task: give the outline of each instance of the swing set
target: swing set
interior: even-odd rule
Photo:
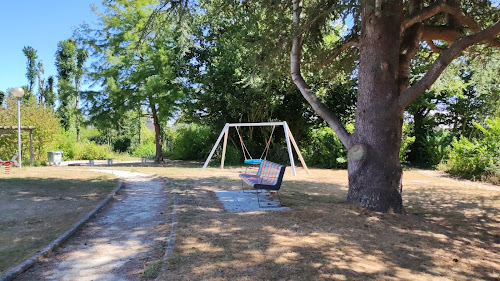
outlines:
[[[302,165],[309,175],[309,171],[295,140],[285,120],[282,122],[274,122],[252,123],[226,123],[209,155],[204,164],[202,170],[204,170],[208,165],[217,147],[224,136],[221,163],[221,169],[224,169],[224,164],[229,128],[234,127],[236,129],[245,160],[243,163],[257,165],[267,158],[273,134],[275,130],[276,126],[283,126],[287,147],[290,163],[293,175],[296,176],[295,164],[291,146],[293,146]],[[266,144],[266,146],[259,159],[253,159],[247,148],[239,131],[239,127],[261,127],[264,126],[273,126],[271,134]]]

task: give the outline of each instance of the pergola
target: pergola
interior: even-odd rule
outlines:
[[[21,126],[21,130],[27,130],[29,131],[30,143],[30,164],[33,165],[34,158],[33,143],[33,136],[32,131],[37,128],[34,126]],[[0,131],[4,130],[11,131],[17,131],[19,127],[15,126],[0,126]]]

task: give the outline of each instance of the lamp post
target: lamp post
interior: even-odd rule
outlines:
[[[11,94],[16,98],[17,98],[17,105],[18,125],[18,159],[19,167],[20,169],[22,165],[21,150],[21,113],[20,115],[21,98],[25,95],[24,90],[20,87],[16,87],[11,90]]]

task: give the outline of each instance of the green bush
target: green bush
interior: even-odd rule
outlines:
[[[418,136],[416,140],[410,148],[411,152],[411,164],[418,167],[435,169],[439,163],[447,160],[449,156],[452,141],[455,136],[454,133],[446,129],[434,129],[424,135]]]
[[[118,137],[118,138],[114,140],[113,145],[113,151],[118,152],[125,152],[129,150],[131,144],[131,140],[129,137],[123,136],[122,137]]]
[[[343,169],[347,167],[347,152],[340,140],[332,129],[328,127],[320,128],[309,130],[307,141],[302,143],[302,154],[307,164],[313,167],[338,169],[341,168]]]
[[[62,155],[63,160],[68,160],[75,159],[75,139],[70,133],[65,131],[62,128],[57,135],[53,150],[60,150],[63,152]]]
[[[455,137],[452,143],[452,148],[450,153],[448,162],[449,168],[449,172],[456,175],[467,178],[475,178],[479,176],[485,172],[486,165],[487,159],[483,156],[485,156],[486,150],[481,144],[474,140],[471,143],[467,138],[463,137],[458,140]]]
[[[195,124],[186,124],[178,127],[175,131],[171,145],[171,158],[181,160],[203,160],[209,153],[213,145],[213,134],[209,127]]]
[[[424,140],[423,145],[425,153],[425,159],[423,159],[423,163],[428,167],[434,168],[441,162],[447,160],[450,154],[451,144],[455,135],[450,131],[443,129],[441,129],[436,131],[431,135],[426,136]]]
[[[271,144],[268,155],[267,160],[284,165],[289,165],[290,162],[287,148],[286,143],[284,144]],[[295,156],[295,150],[296,149],[292,148],[294,154]]]
[[[448,161],[443,167],[450,173],[466,178],[487,180],[493,182],[498,182],[500,178],[500,118],[496,118],[492,120],[487,120],[487,126],[485,127],[475,124],[476,128],[481,132],[481,136],[471,141],[464,137],[462,137],[458,140],[455,138],[452,143],[451,149]]]
[[[243,162],[242,158],[242,154],[239,149],[228,143],[227,147],[226,148],[225,161],[225,165],[241,165]],[[219,146],[214,154],[211,161],[211,165],[219,165],[221,160],[222,150],[222,148],[219,144]],[[208,157],[208,152],[207,155],[203,156],[204,157]]]
[[[401,147],[400,148],[399,159],[401,163],[405,163],[409,152],[409,148],[411,147],[415,140],[415,136],[410,136],[411,132],[411,128],[408,124],[404,123],[403,124],[403,130]]]
[[[85,140],[79,143],[75,143],[75,154],[74,159],[82,160],[97,159],[104,159],[111,158],[112,156],[111,148],[106,145],[99,145],[91,141]]]
[[[147,158],[155,157],[156,153],[156,147],[154,142],[145,142],[141,144],[133,147],[131,151],[131,155],[137,157],[149,157]]]

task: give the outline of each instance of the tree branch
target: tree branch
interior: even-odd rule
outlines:
[[[412,102],[421,95],[433,84],[448,65],[465,49],[473,45],[487,40],[493,38],[500,33],[500,21],[497,21],[496,23],[481,31],[472,35],[461,38],[451,45],[448,49],[444,50],[441,54],[431,66],[427,73],[416,83],[412,86],[403,91],[397,101],[397,105],[400,109],[404,109]]]
[[[415,55],[418,51],[419,47],[419,42],[421,41],[422,33],[422,24],[416,24],[411,27],[404,32],[401,43],[399,59],[399,92],[403,91],[408,87],[410,74],[410,70],[411,60]]]
[[[355,39],[348,41],[343,44],[337,48],[335,52],[327,57],[324,61],[318,64],[319,67],[323,67],[328,64],[329,64],[335,59],[339,56],[346,50],[354,47],[355,48],[359,48],[359,43],[358,39]]]
[[[463,34],[459,31],[455,29],[444,26],[427,26],[423,27],[422,40],[426,41],[437,40],[441,40],[445,41],[450,45],[454,42],[463,37]]]
[[[444,0],[438,0],[432,4],[414,13],[409,17],[405,20],[401,26],[401,33],[403,33],[406,29],[415,24],[423,21],[430,18],[439,13],[445,11],[445,7],[448,6]]]
[[[300,25],[300,18],[302,7],[301,0],[293,0],[293,21],[294,35],[292,43],[292,48],[290,54],[290,67],[292,79],[300,91],[303,96],[309,103],[317,114],[323,118],[336,133],[343,144],[349,150],[351,146],[350,135],[339,120],[336,114],[330,111],[318,98],[312,91],[302,76],[301,73],[302,43],[302,36],[299,31]]]
[[[430,18],[439,13],[443,12],[449,14],[453,16],[464,25],[468,27],[471,31],[477,33],[481,31],[482,27],[472,18],[468,16],[459,8],[448,5],[444,0],[438,0],[429,6],[415,13],[403,22],[401,26],[401,33],[403,33],[406,29],[415,24],[423,21]],[[485,39],[489,44],[493,46],[500,47],[500,42],[492,38]],[[453,30],[461,34],[460,31],[455,30],[449,28],[448,31]],[[460,38],[460,36],[455,38]]]
[[[430,47],[431,51],[435,53],[440,54],[442,53],[443,49],[435,45],[433,41],[431,40],[426,40],[427,45]]]

